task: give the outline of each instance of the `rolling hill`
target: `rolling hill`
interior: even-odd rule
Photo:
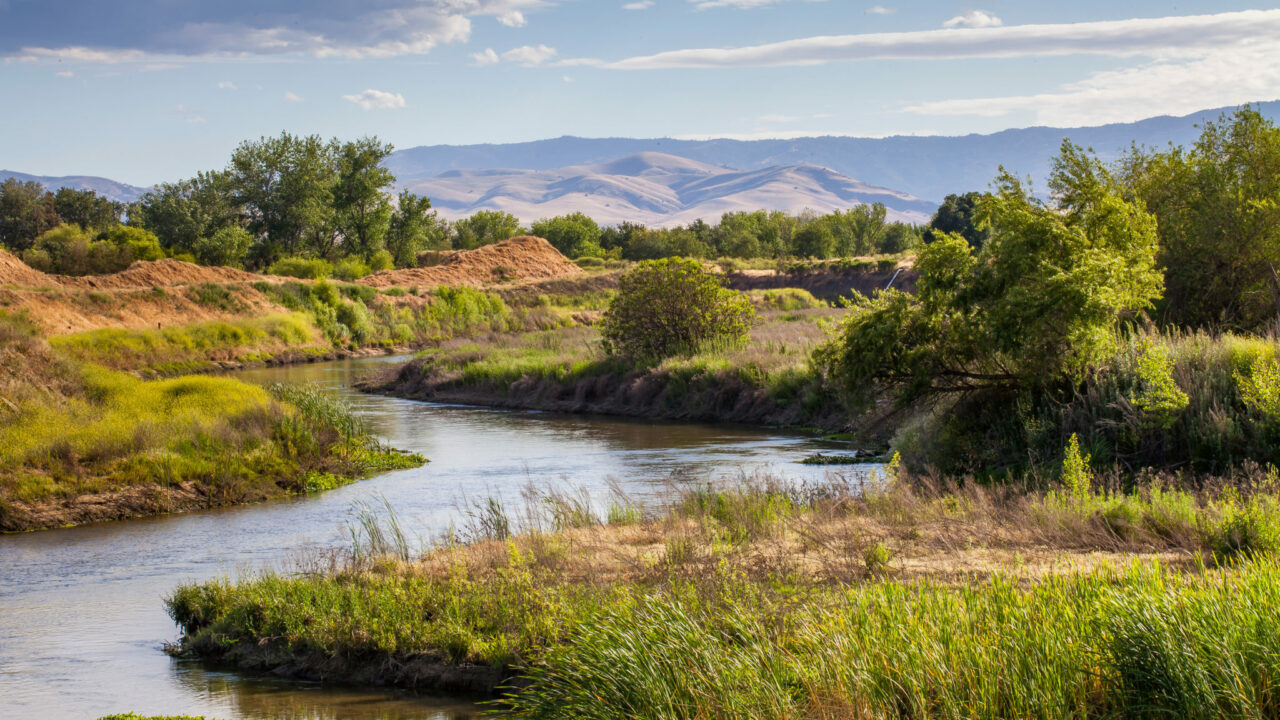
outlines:
[[[628,221],[652,225],[670,225],[702,218],[710,221],[729,211],[767,209],[798,213],[806,209],[828,212],[864,203],[884,202],[891,219],[917,223],[926,221],[937,204],[893,190],[872,186],[815,165],[784,165],[744,171],[721,167],[662,153],[643,152],[606,162],[541,170],[513,169],[451,170],[434,177],[400,182],[403,186],[431,198],[434,207],[448,218],[464,217],[482,209],[507,211],[525,221],[580,211],[604,225]]]
[[[0,182],[13,178],[23,182],[33,181],[38,182],[51,191],[66,187],[78,190],[91,190],[103,196],[119,202],[132,202],[140,198],[142,194],[148,192],[150,188],[134,186],[101,177],[91,176],[66,176],[60,177],[38,176],[7,170],[0,170]]]
[[[1094,149],[1103,160],[1112,160],[1135,143],[1159,148],[1170,142],[1188,146],[1200,135],[1196,126],[1235,108],[1216,108],[1181,117],[1159,116],[1136,122],[1080,128],[1037,127],[1007,130],[987,135],[867,138],[845,137],[816,137],[782,140],[698,140],[565,137],[521,143],[453,146],[441,145],[410,148],[393,153],[386,164],[405,185],[453,170],[489,170],[503,168],[546,170],[568,166],[597,164],[638,153],[659,152],[703,163],[748,171],[778,166],[817,165],[875,186],[888,187],[937,203],[948,194],[986,189],[1000,165],[1019,175],[1031,175],[1035,187],[1043,189],[1051,160],[1064,138]],[[1280,101],[1256,104],[1257,109],[1274,121],[1280,118]]]

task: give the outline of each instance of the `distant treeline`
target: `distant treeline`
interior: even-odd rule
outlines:
[[[209,265],[227,265],[259,270],[277,269],[295,274],[333,273],[351,278],[378,269],[415,266],[424,250],[471,249],[527,232],[545,237],[569,257],[600,257],[638,260],[672,256],[754,258],[795,257],[813,258],[903,252],[921,243],[922,228],[887,220],[884,205],[863,205],[823,215],[759,211],[725,213],[715,225],[699,220],[682,227],[652,228],[630,222],[603,228],[581,212],[544,219],[525,227],[510,213],[485,210],[451,223],[432,210],[430,199],[407,191],[392,195],[396,177],[382,165],[393,148],[375,137],[346,142],[285,134],[243,143],[234,151],[226,167],[177,182],[161,184],[130,206],[88,192],[66,188],[50,193],[39,184],[12,179],[0,184],[0,243],[38,269],[69,274],[111,273],[138,259],[173,257]]]

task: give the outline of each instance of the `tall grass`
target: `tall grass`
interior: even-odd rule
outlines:
[[[121,491],[132,486],[145,489],[138,497],[119,499],[119,514],[173,510],[165,490],[179,488],[186,506],[199,502],[210,506],[330,488],[370,473],[421,464],[424,459],[384,448],[347,406],[315,388],[278,386],[267,389],[226,377],[188,376],[162,380],[143,380],[121,372],[60,357],[26,327],[0,318],[22,351],[20,364],[6,363],[0,373],[1,387],[29,387],[28,392],[7,394],[0,417],[0,529],[13,530],[80,521],[79,509],[66,509],[67,515],[29,515],[18,503],[29,507],[92,493]],[[111,511],[90,508],[88,518],[109,517]]]
[[[1276,673],[1280,668],[1280,622],[1269,610],[1280,597],[1280,573],[1271,562],[1257,561],[1228,572],[1204,576],[1177,574],[1157,567],[1053,578],[1026,589],[1000,579],[963,588],[885,583],[800,598],[780,598],[729,582],[714,599],[677,591],[652,595],[633,603],[608,605],[533,663],[527,674],[530,683],[507,700],[518,718],[786,718],[809,717],[926,718],[1275,717]]]
[[[54,337],[49,341],[60,353],[80,361],[94,363],[115,369],[136,371],[146,374],[171,374],[206,369],[216,360],[250,361],[293,350],[322,350],[322,338],[305,316],[295,313],[269,315],[265,317],[201,323],[151,330],[102,329]]]
[[[1115,496],[1087,491],[1032,494],[987,490],[973,484],[930,489],[927,478],[907,479],[895,469],[873,481],[796,484],[767,479],[685,489],[655,519],[603,524],[582,499],[553,490],[526,498],[538,516],[517,532],[500,505],[488,503],[486,528],[503,531],[470,533],[470,545],[446,544],[410,562],[392,530],[365,533],[351,561],[310,577],[257,576],[182,586],[166,602],[185,633],[185,650],[209,658],[237,657],[266,643],[280,663],[322,663],[329,671],[369,677],[370,667],[395,668],[421,656],[504,667],[520,677],[500,699],[503,709],[525,718],[934,718],[1277,717],[1280,623],[1272,611],[1280,597],[1280,574],[1270,547],[1228,556],[1212,554],[1214,539],[1239,511],[1258,518],[1272,513],[1274,497],[1251,501],[1154,489],[1147,495]],[[1168,550],[1171,558],[1203,552],[1221,564],[1163,563],[1148,552]],[[985,575],[946,569],[976,557],[989,557]],[[1039,572],[1021,566],[1022,552],[1045,565]],[[372,562],[371,548],[380,545],[392,564]],[[908,574],[898,558],[933,571]],[[1088,560],[1108,551],[1113,562],[1091,565]]]
[[[986,472],[1056,464],[1073,433],[1097,468],[1118,467],[1132,476],[1143,468],[1188,469],[1207,474],[1224,474],[1248,464],[1280,466],[1280,343],[1273,339],[1220,335],[1140,332],[1121,339],[1118,352],[1077,386],[1032,389],[1017,393],[988,392],[967,397],[954,404],[933,408],[925,421],[902,429],[895,444],[914,468],[930,465],[945,473]]]

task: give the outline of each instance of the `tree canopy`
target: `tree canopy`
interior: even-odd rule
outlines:
[[[1003,171],[996,179],[994,192],[977,205],[977,222],[990,233],[988,242],[978,251],[960,234],[943,234],[921,250],[915,264],[919,275],[915,296],[891,289],[855,303],[836,338],[818,352],[819,365],[852,395],[865,397],[878,386],[898,387],[900,400],[1000,386],[1015,387],[1077,377],[1111,350],[1119,321],[1148,308],[1161,296],[1162,278],[1156,266],[1157,239],[1155,219],[1137,202],[1126,199],[1112,175],[1092,156],[1065,142],[1052,170],[1053,204],[1035,198],[1018,179]]]

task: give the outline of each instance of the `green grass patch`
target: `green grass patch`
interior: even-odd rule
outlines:
[[[323,341],[314,327],[303,314],[271,314],[265,317],[200,323],[152,330],[103,329],[52,337],[50,342],[60,353],[79,361],[154,375],[162,375],[206,369],[216,360],[244,361],[253,358],[263,358],[299,348],[315,346]]]

